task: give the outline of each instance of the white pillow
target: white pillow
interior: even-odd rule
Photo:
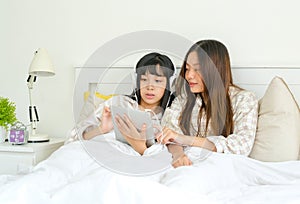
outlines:
[[[80,111],[79,121],[81,121],[85,119],[94,111],[96,110],[99,105],[100,104],[104,102],[113,96],[114,96],[113,94],[109,95],[104,95],[98,92],[89,92],[89,91],[84,93],[84,100],[85,102],[83,107],[82,108],[81,113]]]
[[[250,157],[262,161],[280,161],[297,160],[300,152],[300,114],[299,107],[297,103],[284,80],[279,77],[273,78],[266,91],[264,96],[259,100],[259,109],[257,131],[254,145]]]

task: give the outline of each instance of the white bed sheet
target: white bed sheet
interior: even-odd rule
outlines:
[[[198,148],[191,148],[188,153],[193,160],[194,165],[190,167],[182,167],[175,169],[170,167],[156,174],[147,176],[130,176],[118,174],[110,171],[98,164],[84,149],[80,140],[63,146],[55,152],[46,160],[37,165],[29,174],[16,176],[10,175],[0,175],[0,204],[15,203],[88,203],[163,203],[251,203],[293,204],[300,203],[300,161],[273,163],[260,162],[243,156],[217,153],[203,154],[204,149]],[[116,143],[119,148],[129,154],[136,154],[129,146],[121,143]],[[148,150],[148,154],[153,154],[163,148],[158,146]],[[101,138],[88,143],[95,145],[105,142]]]

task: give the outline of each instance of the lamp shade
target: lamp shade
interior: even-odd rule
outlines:
[[[34,57],[32,61],[29,69],[29,73],[30,75],[45,76],[51,76],[55,75],[54,68],[52,63],[48,55],[47,50],[43,48],[39,48],[35,53]]]

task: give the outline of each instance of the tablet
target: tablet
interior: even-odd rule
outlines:
[[[119,130],[115,121],[115,116],[118,115],[122,117],[123,117],[125,113],[133,123],[137,129],[141,129],[142,125],[146,123],[147,128],[146,133],[146,142],[147,146],[151,146],[155,142],[155,138],[152,121],[150,113],[145,111],[137,110],[131,108],[127,108],[115,106],[111,106],[112,119],[114,127],[115,135],[117,140],[128,144],[128,143]]]

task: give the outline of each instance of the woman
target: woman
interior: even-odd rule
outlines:
[[[81,138],[86,140],[94,138],[96,136],[110,132],[113,128],[113,124],[109,106],[113,105],[142,110],[150,110],[153,114],[154,123],[158,117],[159,123],[165,109],[170,102],[169,99],[171,94],[170,89],[170,79],[173,75],[175,71],[175,68],[171,60],[165,55],[157,53],[150,53],[140,59],[136,66],[136,76],[137,87],[130,96],[117,96],[110,99],[98,107],[92,115],[85,120],[79,123],[72,132],[71,139],[76,139]],[[120,131],[128,142],[138,153],[142,154],[147,148],[146,139],[142,136],[147,128],[145,125],[140,132],[134,127],[129,118],[125,116],[126,117],[117,117],[116,122]]]
[[[184,146],[192,146],[204,148],[216,152],[249,155],[254,142],[258,112],[258,101],[253,93],[240,88],[233,83],[229,55],[227,49],[221,42],[214,40],[202,40],[193,45],[189,50],[185,58],[176,87],[176,92],[178,96],[174,101],[169,109],[167,109],[161,122],[165,126],[162,133],[157,136],[158,141],[164,144],[168,144],[169,151],[173,156],[173,166],[192,165],[191,161],[184,152]]]

